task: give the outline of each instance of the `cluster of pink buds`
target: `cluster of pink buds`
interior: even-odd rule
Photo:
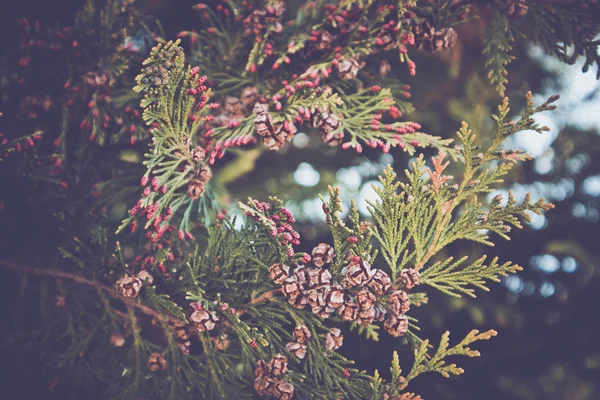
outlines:
[[[313,313],[322,318],[327,318],[336,312],[344,321],[353,321],[365,327],[376,321],[385,321],[384,327],[392,336],[402,336],[408,331],[408,320],[405,314],[410,309],[410,298],[404,290],[393,289],[391,279],[385,271],[373,269],[367,261],[357,256],[351,257],[341,272],[338,283],[332,275],[329,267],[334,263],[336,255],[332,247],[323,242],[313,249],[312,256],[313,267],[299,265],[292,271],[290,266],[283,264],[273,264],[268,271],[275,284],[280,284],[282,292],[294,308],[311,307]],[[400,281],[405,289],[411,289],[418,283],[419,275],[415,269],[406,269],[401,272]],[[303,347],[294,345],[290,351],[302,353]],[[351,237],[349,241],[355,244],[359,238]],[[331,343],[336,343],[335,338],[331,338]],[[341,337],[338,342],[341,346]]]
[[[208,87],[205,85],[207,80],[207,76],[200,76],[196,79],[199,71],[199,67],[195,67],[190,70],[190,77],[195,79],[195,87],[190,88],[186,89],[186,94],[195,98],[195,104],[190,112],[189,119],[191,121],[198,121],[202,118],[196,113],[204,108],[208,100],[206,93],[208,91]]]
[[[278,400],[292,400],[295,390],[294,386],[282,378],[288,371],[288,361],[286,357],[281,354],[276,354],[268,363],[260,359],[256,364],[254,387],[257,393],[261,396],[273,396]]]
[[[36,141],[42,140],[42,135],[41,133],[28,136],[11,142],[0,133],[0,152],[1,156],[0,161],[8,157],[12,154],[17,152],[21,152],[30,148],[34,147]]]
[[[271,236],[278,239],[283,246],[287,246],[288,256],[292,259],[295,254],[292,245],[296,246],[300,244],[300,236],[298,232],[294,230],[291,224],[296,223],[292,213],[286,207],[274,206],[270,203],[253,200],[252,206],[255,210],[247,210],[246,215],[255,219],[255,220],[264,224],[263,218],[267,219],[267,225],[271,230]],[[303,259],[307,262],[310,262],[310,256],[306,254]]]

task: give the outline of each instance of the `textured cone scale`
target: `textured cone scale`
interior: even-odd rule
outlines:
[[[314,289],[321,288],[331,283],[332,276],[329,270],[321,268],[316,269],[309,270],[309,286]]]
[[[340,127],[340,121],[339,117],[334,114],[327,113],[323,113],[320,126],[325,135],[332,133]]]
[[[260,103],[256,103],[253,108],[253,112],[255,115],[259,115],[268,112],[268,106],[265,104]]]
[[[356,295],[356,301],[362,311],[371,310],[374,306],[377,300],[376,296],[367,289],[361,289]]]
[[[267,112],[262,112],[256,116],[254,123],[254,128],[257,135],[264,137],[273,135],[274,131],[273,123],[271,114]]]
[[[307,342],[311,337],[312,335],[310,331],[306,325],[300,325],[295,328],[293,332],[293,336],[296,341],[297,342],[303,344]]]
[[[228,112],[229,116],[233,116],[242,115],[243,113],[242,106],[243,108],[242,102],[238,98],[230,96],[227,96],[224,101],[224,108],[226,112]]]
[[[457,32],[452,28],[437,29],[430,24],[428,20],[424,19],[420,20],[413,20],[413,31],[415,38],[415,44],[421,49],[430,52],[435,52],[453,47],[457,39]]]
[[[404,285],[406,289],[412,289],[418,284],[420,276],[419,272],[414,269],[410,268],[408,269],[404,269],[402,270],[400,275],[400,279]]]
[[[268,376],[260,376],[255,379],[254,383],[254,387],[258,395],[264,396],[273,394],[274,387],[278,381],[276,378],[266,375]]]
[[[211,170],[207,165],[199,170],[197,176],[200,181],[204,183],[208,182],[212,177],[212,172]]]
[[[408,330],[408,320],[406,316],[402,315],[389,315],[384,324],[384,327],[388,332],[391,336],[398,337],[404,335]]]
[[[153,282],[153,278],[147,271],[143,270],[137,274],[137,278],[139,278],[144,284],[151,285]]]
[[[195,147],[197,148],[192,149],[191,154],[191,156],[194,162],[199,162],[203,160],[204,159],[206,155],[205,150],[200,146]]]
[[[157,353],[152,353],[149,357],[148,362],[148,366],[150,370],[154,372],[160,370],[165,370],[167,366],[166,360],[165,359],[161,354]]]
[[[194,200],[198,198],[203,194],[205,190],[205,186],[203,182],[199,179],[193,179],[188,183],[187,188],[187,193],[188,197]]]
[[[121,347],[123,346],[125,342],[125,338],[120,334],[112,334],[110,338],[110,340],[111,344],[115,347]]]
[[[230,341],[227,334],[222,333],[212,339],[215,346],[218,350],[225,351],[229,348],[230,344]]]
[[[379,321],[383,321],[387,312],[387,310],[379,303],[375,305],[374,309],[373,307],[374,315],[374,320]]]
[[[525,16],[529,10],[529,8],[527,4],[527,0],[506,0],[506,12],[508,17],[515,18],[519,18]]]
[[[325,50],[329,50],[331,48],[331,44],[333,40],[333,38],[331,34],[327,31],[322,31],[317,38],[317,43],[316,41],[315,47],[316,49],[321,51]]]
[[[361,325],[363,326],[367,326],[371,324],[375,319],[375,312],[374,308],[371,308],[371,309],[359,311],[358,316],[356,321]]]
[[[301,268],[296,268],[294,271],[294,276],[301,285],[307,285],[310,281],[310,279],[311,269],[307,267],[299,267]]]
[[[216,324],[219,319],[215,313],[204,310],[198,310],[193,312],[189,318],[189,321],[195,324],[195,326],[198,332],[202,332],[209,331],[213,330]]]
[[[390,50],[394,48],[398,47],[398,43],[397,39],[393,33],[389,30],[384,30],[378,33],[376,40],[378,41],[376,43],[385,50]]]
[[[312,254],[312,259],[313,263],[318,267],[322,267],[326,264],[330,264],[333,261],[334,251],[333,247],[325,243],[320,243],[313,249]]]
[[[143,285],[142,280],[136,277],[130,276],[125,276],[121,278],[116,282],[116,290],[122,293],[123,296],[127,298],[136,298],[138,295]]]
[[[273,393],[275,397],[279,400],[291,400],[294,394],[295,389],[293,385],[286,381],[279,381],[275,386]]]
[[[352,287],[353,286],[362,286],[368,283],[371,278],[372,274],[371,267],[369,263],[361,259],[357,262],[351,262],[348,267],[345,278],[348,285]]]
[[[340,329],[336,328],[332,328],[328,333],[326,336],[325,341],[325,347],[328,349],[333,351],[341,347],[343,343],[343,334],[342,334]]]
[[[288,304],[289,302],[294,308],[301,309],[305,307],[309,302],[309,300],[308,296],[305,296],[305,295],[301,293],[294,296],[290,296],[288,300]]]
[[[289,270],[290,272],[290,267],[284,264],[273,264],[269,269],[270,277],[272,281],[276,284],[282,284],[290,275]]]
[[[345,300],[343,305],[340,307],[339,312],[340,316],[346,321],[352,321],[356,320],[358,314],[359,308],[358,304],[357,304],[348,296]]]
[[[251,86],[244,88],[241,93],[241,101],[244,106],[248,109],[252,108],[256,102],[259,96],[259,94],[258,89],[254,86]]]
[[[379,270],[375,270],[371,279],[368,284],[369,289],[378,296],[382,296],[390,290],[391,286],[391,280],[389,276],[385,271]]]
[[[269,369],[271,374],[275,376],[283,375],[288,372],[287,358],[281,354],[276,354],[271,360],[269,364]]]
[[[55,301],[55,307],[58,308],[65,308],[67,304],[66,299],[66,297],[62,295],[58,295],[60,296],[56,296]]]
[[[285,279],[282,284],[282,290],[283,294],[291,298],[298,296],[302,293],[302,286],[297,279],[293,277],[288,277],[290,278]]]
[[[335,284],[325,288],[324,293],[324,297],[326,301],[328,307],[335,309],[341,307],[344,303],[344,292],[342,286]]]
[[[191,343],[189,339],[189,334],[188,336],[186,325],[182,323],[176,323],[173,327],[174,332],[176,341],[178,347],[182,352],[184,354],[189,355]]]
[[[354,59],[346,59],[338,63],[338,72],[341,78],[345,80],[350,80],[355,78],[360,68],[360,65],[358,61]]]
[[[255,372],[255,377],[260,377],[265,376],[269,374],[269,368],[267,364],[264,360],[259,360],[256,364],[254,374]]]
[[[307,348],[308,347],[304,344],[296,342],[289,342],[286,346],[286,350],[297,358],[301,360],[306,356]]]
[[[397,315],[401,314],[405,314],[410,308],[411,303],[409,297],[407,293],[401,290],[396,290],[389,295],[388,302],[388,308],[391,313]]]

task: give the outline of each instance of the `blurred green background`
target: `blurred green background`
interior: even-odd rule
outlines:
[[[509,243],[498,238],[496,247],[484,249],[470,243],[458,243],[448,250],[448,256],[475,255],[485,252],[523,265],[522,272],[493,285],[490,293],[480,292],[477,299],[454,299],[430,290],[430,304],[415,310],[414,315],[420,321],[423,336],[436,341],[444,330],[450,330],[456,339],[473,329],[497,329],[499,337],[478,345],[483,357],[459,361],[466,371],[465,375],[449,379],[429,375],[417,379],[411,389],[426,399],[551,400],[600,400],[600,313],[596,308],[600,303],[600,280],[597,273],[600,254],[600,83],[595,80],[594,71],[583,74],[580,65],[566,66],[546,56],[535,46],[523,45],[517,48],[517,61],[510,66],[508,92],[514,112],[521,107],[524,93],[530,89],[539,101],[555,93],[560,93],[559,110],[542,115],[538,121],[551,127],[550,133],[523,132],[512,139],[509,145],[529,151],[536,159],[514,170],[505,183],[505,190],[513,189],[518,200],[530,191],[534,198],[541,196],[555,203],[556,208],[544,216],[537,216],[521,231],[514,232]],[[326,194],[328,184],[341,186],[343,199],[355,199],[360,210],[366,213],[365,200],[374,196],[370,186],[387,163],[401,171],[407,167],[411,157],[395,149],[389,155],[368,149],[361,155],[324,146],[321,141],[300,133],[294,138],[292,146],[278,153],[250,151],[220,172],[218,179],[227,187],[232,200],[251,196],[262,199],[275,195],[285,200],[297,216],[305,250],[329,238],[317,193]],[[408,117],[420,123],[425,132],[452,138],[463,119],[484,138],[493,131],[489,116],[501,99],[487,82],[482,59],[482,34],[487,22],[483,19],[458,28],[459,42],[452,50],[435,55],[414,53],[418,75],[409,78],[405,67],[399,67],[396,54],[390,54],[392,73],[411,86],[412,100],[417,111]],[[47,2],[34,0],[4,1],[0,25],[0,49],[18,42],[16,17],[23,16],[49,23],[57,21],[67,25],[84,1],[66,0]],[[398,349],[403,361],[410,362],[411,352],[388,335],[382,334],[378,343],[359,340],[348,333],[342,351],[357,361],[359,367],[371,370],[377,367],[387,372],[393,348]],[[168,38],[174,38],[178,31],[197,27],[199,22],[191,11],[192,1],[147,0],[137,2],[145,12],[160,18]],[[1,397],[9,399],[43,397],[48,399],[47,383],[39,378],[37,369],[22,371],[1,365],[2,386],[23,388],[18,396]]]

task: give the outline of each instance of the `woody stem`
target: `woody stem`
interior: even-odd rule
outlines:
[[[66,280],[94,288],[102,292],[106,293],[110,296],[122,302],[128,307],[134,308],[147,315],[157,319],[157,320],[166,322],[170,320],[178,322],[176,319],[165,316],[157,311],[143,304],[137,302],[133,299],[124,297],[112,287],[96,281],[88,279],[79,275],[66,272],[51,268],[40,268],[23,265],[14,261],[6,260],[0,260],[0,266],[22,273],[40,276],[51,277],[60,280]]]

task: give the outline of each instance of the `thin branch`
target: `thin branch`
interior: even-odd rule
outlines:
[[[137,302],[133,299],[124,297],[117,291],[113,288],[109,286],[93,280],[88,279],[79,275],[66,272],[51,268],[39,268],[27,266],[10,260],[0,260],[0,265],[15,271],[32,275],[51,277],[60,280],[67,280],[84,285],[89,286],[106,293],[112,297],[123,302],[128,307],[134,308],[147,315],[157,319],[157,320],[166,322],[170,321],[184,323],[173,317],[168,317],[145,305]]]

